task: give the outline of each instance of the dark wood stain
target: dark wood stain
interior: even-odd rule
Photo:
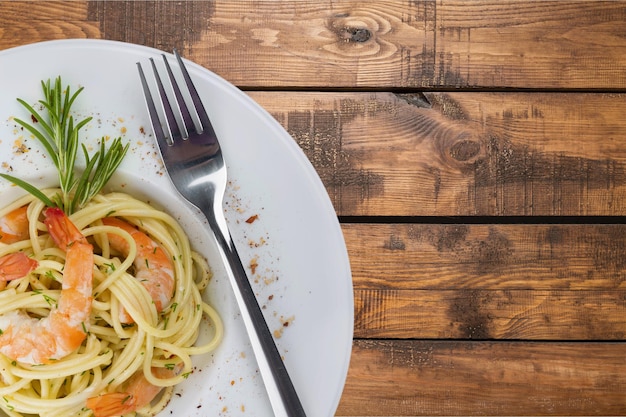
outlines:
[[[494,228],[490,226],[488,235],[486,239],[473,242],[471,250],[472,257],[475,261],[476,269],[478,274],[485,274],[491,272],[498,271],[503,265],[513,265],[512,259],[514,252],[512,248],[512,244],[509,240],[506,235],[500,232]]]
[[[463,246],[467,245],[467,236],[469,232],[469,227],[466,225],[442,225],[432,228],[433,232],[428,238],[431,244],[440,252],[452,252],[459,251]]]
[[[288,131],[298,144],[315,167],[331,198],[338,210],[352,210],[343,205],[354,205],[374,196],[382,194],[383,178],[379,175],[361,167],[361,160],[359,155],[345,150],[342,145],[342,133],[343,125],[362,112],[364,109],[342,103],[341,108],[351,108],[350,112],[323,110],[312,112],[293,111],[288,113],[286,127]]]
[[[626,231],[624,227],[617,228],[609,225],[610,226],[600,226],[600,233],[593,237],[593,242],[589,245],[592,251],[591,255],[594,262],[595,268],[605,274],[610,274],[616,281],[616,286],[626,279],[624,272],[626,268],[626,256],[623,255],[626,251]]]
[[[525,145],[514,144],[505,137],[499,136],[490,136],[485,139],[485,156],[476,160],[474,164],[474,179],[470,193],[475,194],[477,199],[496,201],[496,212],[483,214],[508,214],[509,212],[531,214],[534,204],[551,207],[551,214],[578,214],[577,200],[582,199],[582,191],[595,189],[608,190],[626,184],[626,165],[615,160],[596,160],[582,157],[559,154],[547,154]],[[523,207],[507,206],[508,202],[525,205]],[[564,196],[562,190],[576,190]],[[480,201],[476,201],[477,206],[481,206]]]
[[[433,110],[437,111],[450,120],[467,120],[468,116],[460,103],[453,99],[449,94],[443,93],[438,93],[436,94],[430,93],[425,96],[432,105]]]
[[[100,28],[103,38],[144,45],[167,51],[177,50],[185,55],[191,54],[195,43],[201,40],[202,31],[209,27],[209,20],[214,13],[215,5],[213,1],[185,1],[181,2],[167,1],[90,1],[88,7],[88,19],[100,22]],[[130,26],[125,22],[134,22]],[[161,23],[168,21],[167,26]]]
[[[394,251],[399,250],[406,250],[406,245],[404,241],[403,241],[401,237],[394,234],[391,234],[388,240],[384,242],[383,248],[385,249]]]
[[[451,301],[448,313],[451,321],[458,324],[461,332],[464,338],[478,340],[490,339],[490,323],[492,319],[489,314],[483,311],[482,305],[489,303],[488,297],[490,296],[488,291],[474,290],[469,290],[465,291],[459,291],[455,299]]]

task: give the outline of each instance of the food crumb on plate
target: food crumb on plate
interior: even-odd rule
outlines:
[[[259,219],[259,215],[257,214],[255,214],[246,219],[246,223],[250,224]]]
[[[24,154],[26,153],[31,149],[23,143],[23,141],[21,137],[14,141],[14,153],[17,154]]]
[[[282,337],[285,328],[286,328],[294,321],[295,317],[293,316],[290,317],[285,319],[285,318],[281,316],[280,320],[282,325],[280,328],[276,329],[273,333],[275,338],[278,338]]]
[[[259,266],[257,257],[253,257],[250,261],[249,266],[252,274],[254,275],[256,272],[257,267]]]

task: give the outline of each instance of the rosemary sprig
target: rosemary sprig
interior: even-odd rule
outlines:
[[[114,139],[108,151],[105,147],[105,138],[101,139],[100,148],[94,155],[90,156],[86,147],[82,144],[86,165],[80,173],[75,166],[79,145],[79,132],[92,118],[88,117],[75,124],[70,111],[74,102],[83,89],[82,87],[72,94],[69,86],[63,89],[61,77],[57,77],[52,86],[50,80],[41,82],[44,99],[39,101],[47,117],[41,114],[32,106],[23,100],[17,99],[31,114],[33,123],[16,118],[15,121],[39,140],[51,158],[58,172],[61,192],[50,199],[37,188],[26,182],[8,174],[0,174],[4,178],[21,187],[42,201],[48,206],[56,206],[70,214],[83,207],[103,188],[120,164],[130,144],[122,145],[121,138]]]

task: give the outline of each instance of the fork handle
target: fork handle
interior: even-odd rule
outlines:
[[[213,210],[203,210],[214,231],[220,251],[227,269],[227,274],[232,285],[235,295],[257,362],[267,392],[276,417],[306,417],[305,412],[283,361],[280,355],[249,281],[227,226],[225,219],[217,219]]]

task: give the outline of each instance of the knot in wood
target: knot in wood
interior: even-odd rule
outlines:
[[[473,140],[463,139],[453,144],[450,148],[449,153],[451,157],[460,162],[467,162],[473,159],[480,153],[481,147],[480,143]]]
[[[368,41],[372,36],[371,31],[365,28],[349,27],[344,27],[341,31],[341,36],[344,41],[349,42],[363,43]]]

